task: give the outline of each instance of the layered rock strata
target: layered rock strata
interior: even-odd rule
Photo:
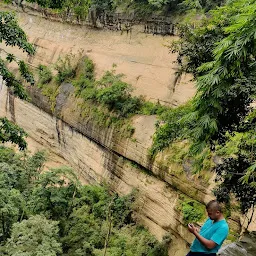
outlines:
[[[123,194],[129,193],[134,189],[138,189],[138,197],[136,217],[140,222],[148,227],[150,231],[160,239],[166,234],[171,235],[173,242],[170,246],[170,255],[183,256],[193,238],[184,224],[180,213],[177,209],[179,195],[184,194],[204,204],[212,198],[211,192],[205,187],[188,179],[186,175],[174,175],[171,169],[162,169],[157,162],[151,162],[148,158],[147,153],[152,141],[152,136],[154,132],[154,125],[156,118],[152,116],[137,116],[132,120],[135,131],[132,139],[126,138],[111,128],[100,127],[91,120],[84,120],[80,114],[77,99],[72,96],[73,88],[71,84],[65,84],[61,86],[60,92],[56,99],[55,116],[51,114],[48,99],[35,89],[30,91],[32,103],[21,101],[10,94],[5,86],[1,86],[0,97],[0,116],[6,116],[26,130],[31,138],[56,155],[66,160],[76,171],[80,179],[88,183],[107,183],[113,191]],[[239,229],[234,221],[234,228]]]
[[[177,173],[174,167],[169,166],[164,153],[159,161],[153,161],[148,158],[148,150],[152,144],[152,137],[155,131],[156,116],[135,116],[131,122],[136,131],[131,138],[126,138],[119,132],[113,129],[100,126],[92,119],[85,119],[81,113],[80,100],[73,96],[73,88],[71,84],[63,84],[56,99],[56,105],[53,113],[48,98],[42,95],[40,91],[35,88],[30,89],[31,103],[21,101],[10,94],[6,88],[0,84],[0,116],[6,116],[25,129],[29,135],[31,143],[35,142],[57,156],[73,166],[81,180],[87,183],[107,183],[113,191],[123,194],[129,193],[134,189],[138,189],[138,197],[136,217],[140,223],[145,224],[153,234],[160,239],[166,234],[170,234],[173,241],[170,246],[170,256],[184,256],[193,238],[185,226],[181,214],[177,209],[179,195],[184,194],[204,204],[212,198],[212,193],[207,184],[203,184],[195,180],[191,176]],[[37,56],[27,59],[34,67],[40,63],[50,65],[56,61],[58,56],[66,54],[72,50],[76,52],[81,48],[96,64],[97,77],[100,77],[107,69],[111,69],[113,63],[117,64],[117,72],[123,72],[127,75],[126,80],[135,86],[135,95],[144,94],[148,100],[159,100],[170,105],[178,105],[187,101],[195,92],[193,84],[187,76],[181,77],[181,81],[177,82],[175,75],[178,65],[173,63],[177,56],[168,56],[168,49],[162,47],[166,40],[134,33],[131,38],[104,31],[100,34],[96,31],[48,21],[32,15],[20,14],[19,17],[23,28],[37,47]],[[4,48],[25,60],[25,55],[14,48]],[[230,220],[233,229],[239,231],[236,218],[234,221]]]

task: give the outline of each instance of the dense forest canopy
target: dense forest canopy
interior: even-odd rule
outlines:
[[[106,249],[108,255],[114,255],[119,256],[123,255],[152,256],[167,255],[167,247],[170,240],[168,238],[161,244],[143,228],[136,225],[132,218],[132,206],[135,198],[133,194],[121,197],[115,194],[110,194],[107,188],[96,186],[82,186],[77,179],[72,170],[65,168],[44,171],[45,154],[40,152],[30,156],[24,153],[17,154],[11,149],[0,146],[0,153],[0,255],[42,255],[48,256],[61,255],[77,256],[88,255],[95,256],[102,255]]]

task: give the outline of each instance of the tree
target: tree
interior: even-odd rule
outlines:
[[[25,203],[25,201],[23,195],[18,190],[14,189],[0,188],[0,227],[1,233],[0,240],[1,242],[5,242],[8,237],[10,236],[11,232],[12,224],[16,223],[20,219],[23,214],[23,210]]]
[[[4,12],[0,11],[0,43],[4,43],[6,46],[17,47],[25,52],[29,55],[33,55],[35,52],[35,48],[28,41],[25,33],[19,26],[16,18],[14,14],[9,12]],[[22,99],[26,99],[27,95],[23,86],[21,80],[17,79],[11,71],[7,68],[6,63],[10,63],[14,61],[18,64],[21,76],[25,81],[29,83],[34,84],[34,80],[32,74],[29,70],[28,67],[23,60],[19,60],[12,54],[6,53],[5,61],[1,55],[0,60],[0,74],[5,82],[6,86],[13,90],[13,93]]]
[[[43,7],[55,9],[61,9],[63,6],[63,2],[65,1],[59,0],[27,0],[27,2],[37,3],[39,5]]]
[[[5,247],[6,251],[6,255],[15,256],[22,256],[20,255],[29,256],[54,256],[58,255],[62,252],[61,245],[58,241],[58,234],[59,230],[58,226],[58,222],[49,220],[42,216],[37,215],[31,217],[27,220],[23,220],[21,223],[17,223],[13,225],[13,229],[11,237],[8,241]]]
[[[256,62],[255,22],[256,0],[249,1],[233,0],[226,5],[211,12],[199,24],[195,29],[187,25],[183,31],[180,47],[175,49],[180,53],[179,60],[185,70],[192,71],[197,79],[197,94],[193,101],[193,110],[183,118],[184,122],[193,129],[188,133],[193,142],[191,150],[192,154],[198,154],[210,145],[212,150],[217,146],[227,147],[231,139],[237,139],[236,151],[224,157],[223,163],[216,165],[217,181],[222,181],[215,193],[219,200],[229,204],[231,192],[238,199],[242,212],[246,213],[256,205],[256,190],[255,179],[256,175],[255,126],[256,122],[255,113],[250,106],[255,97],[256,90],[255,86],[256,80],[255,72]],[[209,48],[214,49],[209,52]]]
[[[23,60],[19,60],[12,54],[5,52],[2,48],[1,53],[2,56],[3,51],[6,55],[6,57],[0,56],[0,74],[7,87],[9,87],[15,95],[22,99],[26,99],[27,95],[23,86],[23,81],[34,84],[34,80],[32,74]],[[32,55],[35,53],[35,49],[28,41],[26,35],[22,29],[18,25],[16,17],[13,13],[5,12],[0,11],[0,43],[7,45],[5,46],[17,47],[25,52],[30,55]],[[5,118],[0,118],[0,141],[5,142],[9,141],[18,145],[20,149],[26,148],[26,142],[23,138],[27,135],[24,130],[13,124]],[[18,65],[21,77],[25,80],[17,79],[13,73],[8,69],[6,63],[10,63],[15,61]]]
[[[162,7],[162,6],[167,4],[171,2],[171,0],[148,0],[148,1],[150,4],[159,8]]]
[[[48,217],[56,220],[62,217],[67,218],[70,213],[70,208],[72,208],[73,199],[76,194],[79,184],[77,178],[70,168],[61,167],[63,168],[54,169],[50,171],[40,174],[35,182],[33,187],[27,203],[31,213],[36,214],[43,214]]]
[[[134,198],[133,194],[121,198],[117,194],[111,195],[105,187],[95,186],[81,186],[73,172],[66,168],[62,168],[48,171],[42,170],[44,157],[42,153],[37,152],[34,156],[29,156],[23,153],[16,154],[13,149],[0,147],[0,254],[7,256],[40,256],[73,255],[79,256],[88,255],[102,255],[108,231],[108,223],[106,215],[108,208],[111,219],[112,231],[108,236],[109,244],[108,249],[111,255],[136,255],[167,255],[167,243],[159,244],[145,229],[136,226],[132,217],[132,205]]]
[[[28,213],[28,209],[27,205],[28,197],[31,193],[31,188],[35,182],[38,176],[42,166],[42,162],[45,159],[42,153],[39,152],[34,155],[30,157],[26,156],[23,154],[19,155],[15,154],[13,150],[0,147],[0,216],[0,241],[6,241],[7,238],[10,237],[11,233],[12,224],[23,219],[27,217]]]
[[[208,11],[215,8],[217,6],[219,6],[225,2],[225,0],[185,0],[179,5],[182,7],[186,9],[205,9],[205,11]]]
[[[256,90],[255,85],[255,52],[255,41],[254,37],[255,29],[255,15],[253,11],[256,7],[255,1],[246,2],[248,1],[236,0],[227,5],[222,7],[211,13],[211,22],[205,22],[200,29],[202,38],[210,34],[211,41],[209,46],[217,44],[211,54],[206,54],[207,48],[201,49],[200,55],[197,59],[189,58],[193,63],[192,70],[196,70],[198,64],[202,64],[197,70],[199,75],[197,78],[197,94],[193,101],[193,111],[184,118],[189,126],[192,120],[194,127],[189,134],[194,143],[191,152],[195,154],[203,151],[208,143],[213,148],[216,143],[224,143],[226,139],[226,132],[233,132],[237,130],[239,125],[250,111],[250,104],[253,100],[253,96]],[[201,44],[207,44],[209,40],[201,40]],[[221,36],[223,38],[219,43],[215,43]],[[190,41],[197,46],[197,41]],[[215,35],[216,31],[219,31],[219,35]],[[204,56],[208,56],[205,63]]]
[[[25,149],[27,146],[27,144],[24,138],[25,137],[27,136],[27,133],[21,128],[11,122],[6,118],[0,118],[0,142],[4,143],[7,142],[11,142],[18,145],[21,150]]]

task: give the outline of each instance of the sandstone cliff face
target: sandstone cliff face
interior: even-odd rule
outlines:
[[[164,234],[169,233],[172,235],[174,243],[170,248],[170,255],[184,255],[188,245],[192,238],[182,223],[182,219],[179,213],[176,209],[176,202],[178,198],[178,193],[166,183],[151,175],[145,174],[132,165],[125,152],[131,151],[131,145],[127,142],[122,145],[121,140],[115,146],[121,148],[120,152],[113,150],[113,143],[111,141],[111,130],[107,131],[104,137],[104,132],[96,127],[78,123],[79,127],[74,126],[75,120],[70,124],[47,113],[32,104],[19,100],[8,94],[6,87],[2,87],[0,94],[0,116],[5,116],[14,121],[28,132],[29,136],[51,152],[63,158],[72,165],[81,179],[89,183],[100,183],[107,182],[110,186],[112,190],[122,194],[126,194],[137,188],[139,192],[137,217],[140,222],[148,227],[151,232],[161,239]],[[134,144],[133,156],[144,158],[143,153],[139,157],[139,152]],[[90,130],[90,136],[82,134],[78,129]],[[142,125],[138,119],[138,126]],[[121,156],[121,149],[124,154]],[[144,147],[141,144],[140,149]],[[97,134],[94,139],[94,134]]]
[[[76,170],[79,177],[86,183],[108,183],[113,191],[123,194],[131,192],[134,188],[138,189],[138,208],[136,216],[141,223],[146,225],[152,233],[160,239],[167,233],[171,234],[173,242],[170,246],[170,256],[184,256],[193,238],[184,225],[181,214],[177,209],[177,202],[180,194],[184,194],[202,203],[208,202],[212,197],[211,191],[207,186],[184,175],[176,172],[175,168],[167,166],[164,154],[159,161],[152,162],[148,158],[148,150],[152,143],[152,137],[154,133],[156,117],[152,116],[135,116],[132,121],[135,132],[131,140],[126,138],[112,128],[100,127],[92,120],[83,120],[79,107],[79,100],[72,96],[73,88],[69,83],[61,86],[60,92],[56,99],[56,108],[53,116],[48,98],[44,96],[34,87],[30,92],[32,102],[30,103],[19,100],[10,95],[5,87],[0,84],[0,116],[6,116],[26,130],[30,137],[31,144],[35,141],[53,154],[67,162]],[[117,63],[117,72],[124,72],[127,76],[127,81],[136,86],[135,95],[143,94],[149,99],[159,99],[171,105],[176,105],[184,102],[194,94],[193,84],[189,82],[188,77],[182,77],[176,88],[172,88],[176,66],[172,64],[171,59],[166,57],[169,50],[159,46],[159,41],[152,37],[144,38],[140,35],[129,39],[107,32],[99,35],[95,32],[63,24],[57,24],[32,16],[25,15],[20,18],[23,27],[37,47],[37,54],[35,59],[28,59],[34,65],[41,63],[50,65],[62,54],[68,52],[72,49],[76,51],[81,47],[95,61],[98,76],[111,67],[113,63]],[[236,222],[231,222],[234,230],[240,230]],[[12,50],[11,52],[22,58],[23,54]],[[162,39],[161,44],[166,43]]]
[[[123,138],[120,134],[116,134],[113,129],[100,127],[91,121],[85,121],[80,117],[79,110],[76,106],[76,99],[72,97],[72,86],[68,84],[70,96],[66,90],[60,90],[57,100],[61,98],[56,106],[56,113],[61,119],[51,115],[47,99],[38,92],[31,91],[32,100],[33,104],[19,100],[9,93],[5,86],[1,87],[0,96],[0,116],[6,116],[26,130],[31,138],[48,150],[68,162],[77,172],[80,179],[87,183],[107,183],[113,191],[126,195],[134,189],[138,189],[138,208],[136,216],[141,223],[146,225],[152,233],[161,239],[165,233],[171,234],[173,242],[170,246],[170,255],[183,256],[193,238],[183,223],[181,214],[177,209],[177,201],[180,194],[185,194],[203,203],[212,198],[210,191],[198,183],[193,182],[185,176],[179,176],[173,173],[171,169],[162,170],[159,164],[150,162],[147,157],[147,151],[152,142],[155,118],[154,116],[138,116],[133,119],[133,124],[136,129],[132,140]],[[234,228],[238,228],[234,223]]]

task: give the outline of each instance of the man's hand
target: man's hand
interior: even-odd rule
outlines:
[[[199,228],[196,227],[191,223],[188,224],[188,229],[191,233],[195,234],[196,231],[198,233],[199,232]]]
[[[194,234],[197,239],[208,249],[212,249],[217,245],[214,241],[210,240],[209,240],[205,238],[199,234],[199,229],[192,224],[190,222],[188,225],[188,230],[193,234]]]

